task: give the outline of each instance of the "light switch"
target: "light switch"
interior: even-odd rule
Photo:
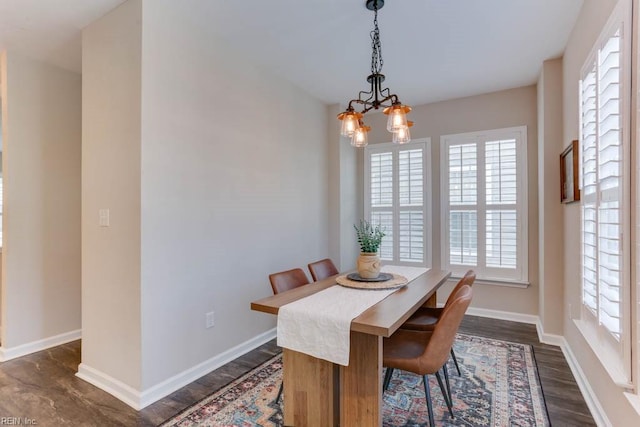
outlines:
[[[110,226],[109,219],[109,209],[99,209],[99,226],[106,227]]]

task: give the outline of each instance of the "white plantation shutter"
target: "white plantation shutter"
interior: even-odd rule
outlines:
[[[515,269],[517,265],[517,246],[518,242],[517,223],[517,192],[516,139],[492,141],[485,143],[486,203],[487,207],[486,220],[486,260],[487,266],[494,267],[510,268]]]
[[[383,261],[399,264],[429,266],[430,262],[428,231],[429,220],[425,196],[428,180],[428,172],[425,168],[428,139],[403,145],[387,144],[370,145],[365,150],[365,216],[374,224],[381,224],[386,230],[380,249],[380,256]]]
[[[381,245],[379,252],[381,259],[386,260],[393,259],[394,255],[392,240],[393,240],[393,157],[391,152],[381,152],[379,153],[372,153],[370,159],[370,204],[372,211],[369,219],[374,224],[380,224],[385,230],[386,235]]]
[[[450,211],[449,234],[450,238],[449,253],[451,263],[470,266],[476,266],[478,258],[477,247],[478,234],[477,221],[477,211],[467,211],[458,210],[454,211]]]
[[[597,182],[596,109],[596,68],[595,62],[581,82],[581,148],[582,188],[581,193],[582,205],[581,209],[582,227],[582,268],[583,290],[583,301],[587,308],[596,316],[598,310],[597,271],[597,211],[596,204]]]
[[[527,236],[526,157],[526,126],[474,133],[443,136],[442,166],[443,174],[441,196],[442,216],[444,223],[442,235],[443,264],[457,276],[462,274],[472,266],[480,279],[527,282]]]
[[[581,210],[582,272],[582,290],[584,306],[615,340],[620,340],[622,331],[621,290],[623,280],[622,269],[622,248],[623,217],[621,208],[623,203],[623,122],[621,114],[622,108],[622,57],[621,30],[618,26],[609,35],[584,68],[583,77],[580,83],[581,124],[580,128],[582,189],[583,193]]]
[[[451,145],[449,148],[449,156],[448,160],[449,168],[449,199],[451,205],[476,205],[477,201],[477,148],[475,143],[470,144],[465,144]]]
[[[423,161],[424,155],[423,148],[403,149],[398,151],[398,206],[399,222],[398,233],[399,261],[424,263],[425,228],[424,223],[424,166]]]
[[[620,105],[620,76],[620,30],[606,42],[598,57],[598,107],[597,111],[598,123],[598,148],[597,153],[599,198],[598,215],[598,271],[600,302],[599,307],[601,323],[619,340],[621,331],[620,316],[620,296],[621,274],[620,263],[621,247],[620,243],[621,229],[620,203],[621,199],[622,151]]]
[[[424,258],[424,236],[425,232],[423,211],[403,211],[401,210],[399,214],[399,230],[398,234],[399,248],[399,260],[407,262],[423,262]]]
[[[449,168],[449,204],[456,209],[449,212],[449,255],[452,262],[461,265],[476,266],[478,257],[477,247],[477,148],[475,143],[453,145],[449,146],[448,160]]]
[[[631,196],[630,179],[632,95],[631,78],[631,1],[620,0],[583,65],[579,82],[580,178],[581,190],[580,213],[581,254],[580,277],[582,288],[582,310],[576,324],[608,373],[616,383],[628,388],[632,387],[632,315],[630,238],[623,238],[630,235]]]
[[[492,267],[498,267],[515,269],[517,266],[517,246],[518,242],[517,235],[517,213],[515,209],[513,210],[488,210],[486,214],[486,265]]]
[[[372,224],[380,224],[385,231],[385,235],[379,249],[379,255],[382,260],[389,261],[394,260],[394,240],[393,213],[391,210],[386,212],[377,210],[379,211],[372,211],[369,217]]]
[[[392,153],[375,153],[371,155],[370,165],[371,171],[371,206],[378,208],[387,208],[392,206],[393,200],[393,180],[392,157]]]
[[[424,170],[423,159],[423,148],[418,149],[404,150],[398,152],[399,160],[399,202],[401,206],[423,206],[423,174]]]

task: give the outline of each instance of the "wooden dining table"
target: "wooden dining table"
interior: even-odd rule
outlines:
[[[431,268],[351,321],[349,365],[343,366],[299,352],[283,348],[284,416],[284,425],[302,427],[349,426],[382,426],[382,375],[383,337],[390,337],[421,305],[436,306],[436,290],[447,281],[452,273]],[[336,285],[336,275],[326,279],[252,302],[251,310],[277,315],[280,307]],[[376,292],[369,289],[362,292]]]

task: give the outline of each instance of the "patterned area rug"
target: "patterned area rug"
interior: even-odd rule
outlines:
[[[474,336],[459,334],[454,347],[462,373],[459,377],[452,362],[448,365],[452,388],[455,419],[450,417],[435,377],[429,376],[436,424],[444,426],[550,426],[531,346]],[[164,423],[162,427],[217,426],[282,426],[282,408],[274,402],[281,382],[282,359],[278,355]],[[421,376],[396,370],[388,390],[383,395],[383,425],[389,427],[428,426],[428,418]]]

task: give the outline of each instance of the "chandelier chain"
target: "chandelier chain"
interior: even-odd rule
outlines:
[[[370,35],[372,43],[372,51],[371,70],[372,74],[380,74],[384,63],[382,56],[382,51],[380,37],[380,33],[377,20],[378,14],[377,2],[374,2],[374,28],[371,32]]]

